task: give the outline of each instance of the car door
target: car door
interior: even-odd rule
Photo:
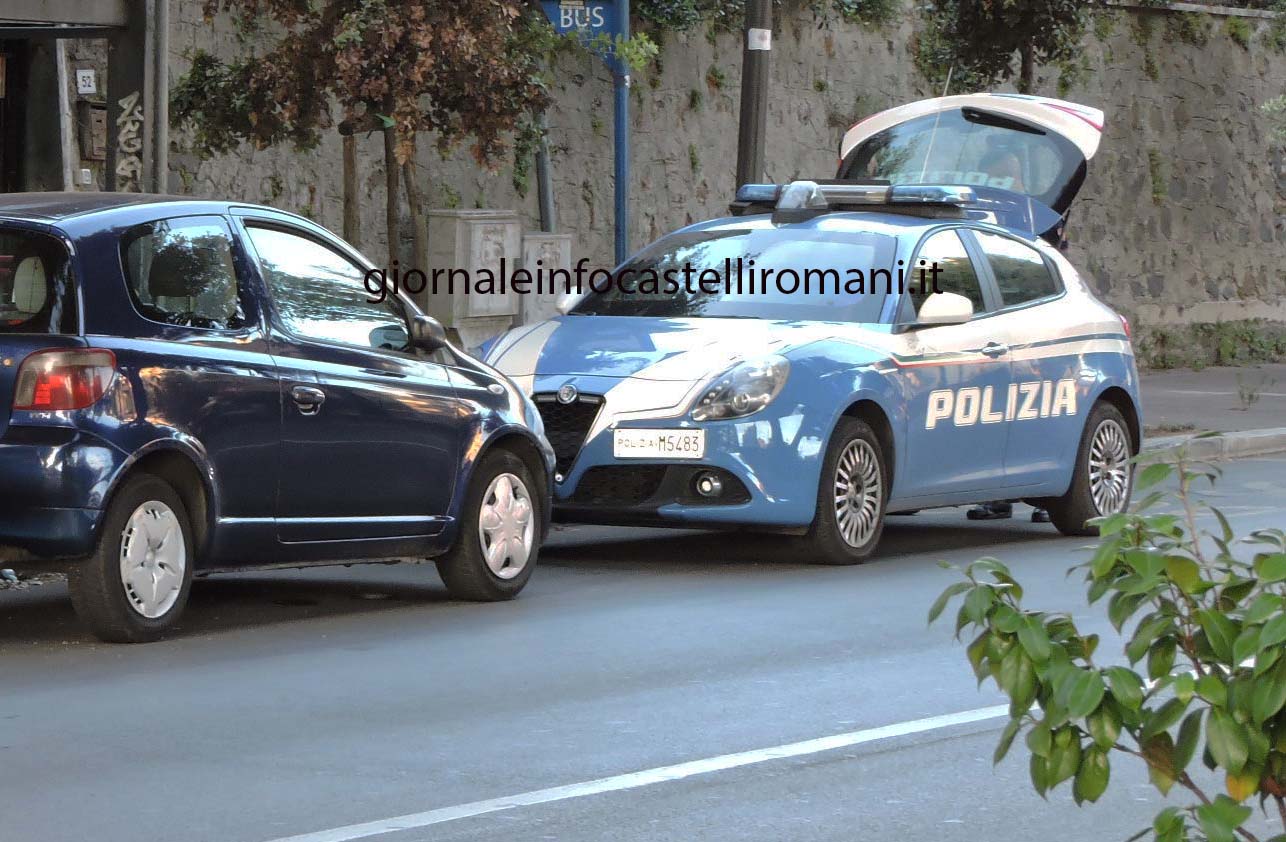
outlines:
[[[1017,400],[1006,444],[1005,465],[1010,486],[1042,485],[1064,475],[1069,452],[1075,452],[1083,424],[1083,408],[1078,398],[1078,380],[1082,366],[1078,350],[1080,345],[1076,314],[1066,312],[1060,301],[1065,290],[1051,262],[1029,244],[1000,232],[972,231],[984,260],[980,261],[985,275],[989,273],[999,296],[999,307],[992,319],[998,336],[1009,346]]]
[[[974,317],[964,324],[914,327],[907,332],[906,355],[897,359],[897,373],[908,408],[907,449],[898,456],[900,497],[977,498],[978,493],[1005,485],[1004,458],[1008,425],[1004,410],[1011,380],[1009,351],[988,314],[995,309],[994,291],[986,286],[957,228],[933,231],[921,242],[910,264],[938,268],[936,291],[965,295],[974,305]],[[923,294],[907,294],[902,319],[909,322],[932,288]]]
[[[281,468],[276,511],[278,535],[283,542],[340,541],[432,535],[442,530],[450,506],[462,444],[462,409],[443,366],[417,357],[410,349],[406,305],[392,295],[374,302],[364,283],[367,270],[353,254],[319,234],[272,220],[244,217],[244,231],[255,252],[273,309],[271,351],[279,367],[282,414]]]

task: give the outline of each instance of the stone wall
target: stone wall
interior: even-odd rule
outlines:
[[[1075,70],[1043,69],[1038,92],[1098,106],[1107,111],[1107,134],[1071,221],[1072,259],[1086,270],[1107,299],[1146,325],[1263,317],[1286,321],[1286,173],[1257,106],[1286,90],[1286,59],[1263,42],[1264,22],[1243,18],[1232,28],[1223,16],[1180,17],[1176,12],[1130,10],[1104,13]],[[739,33],[667,35],[658,64],[633,80],[633,186],[631,245],[636,248],[684,223],[723,214],[733,191],[741,51]],[[780,21],[774,43],[766,170],[773,180],[833,174],[840,136],[858,117],[895,104],[938,94],[917,74],[913,63],[914,21],[907,18],[876,32],[838,23],[823,29],[805,12]],[[573,234],[574,256],[609,264],[612,251],[611,83],[603,67],[589,58],[572,58],[558,65],[554,107],[549,115],[559,231]],[[206,161],[183,151],[181,137],[171,158],[174,190],[262,202],[309,215],[337,231],[341,224],[340,146],[333,135],[312,151],[246,149]],[[518,208],[534,230],[538,221],[533,172],[529,195],[519,197],[508,166],[497,173],[480,172],[465,152],[443,161],[423,143],[419,169],[434,207]],[[173,73],[183,73],[189,49],[214,47],[226,54],[245,49],[227,21],[203,22],[199,0],[178,0],[172,15]],[[384,254],[382,141],[372,136],[360,141],[361,247],[374,257]]]

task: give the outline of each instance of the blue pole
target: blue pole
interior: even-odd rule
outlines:
[[[630,79],[628,66],[614,57],[612,62],[614,87],[614,177],[615,255],[617,265],[623,263],[629,255],[629,188],[630,184],[629,135],[629,91]],[[620,37],[627,40],[630,36],[630,0],[618,0],[618,24]]]

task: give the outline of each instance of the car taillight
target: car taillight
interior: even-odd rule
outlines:
[[[1131,327],[1128,318],[1123,315],[1118,314],[1124,331],[1127,338],[1127,340],[1132,340],[1132,336]]]
[[[116,374],[116,360],[112,351],[97,349],[50,349],[34,352],[25,359],[18,370],[13,408],[17,410],[58,411],[82,409],[92,405],[104,395]]]

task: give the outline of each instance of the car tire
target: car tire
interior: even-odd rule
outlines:
[[[542,539],[541,504],[536,485],[526,464],[509,450],[497,449],[486,454],[476,468],[469,484],[458,535],[451,550],[437,560],[438,572],[452,597],[472,601],[502,601],[516,597],[529,580],[535,567]],[[525,559],[520,557],[525,547]]]
[[[832,434],[823,463],[815,517],[807,533],[796,541],[801,559],[812,563],[834,565],[860,564],[873,554],[881,538],[890,483],[881,443],[870,426],[859,418],[843,417]]]
[[[112,497],[101,522],[95,553],[69,571],[69,589],[76,613],[100,640],[114,643],[137,643],[154,641],[173,629],[184,611],[190,591],[196,556],[189,514],[177,492],[165,481],[147,473],[128,478]]]
[[[1131,460],[1135,452],[1129,426],[1120,411],[1110,403],[1100,401],[1092,408],[1080,440],[1071,485],[1063,496],[1043,501],[1051,521],[1062,534],[1072,536],[1095,536],[1099,534],[1098,527],[1087,524],[1090,519],[1126,510],[1128,506],[1133,483],[1133,465]]]

